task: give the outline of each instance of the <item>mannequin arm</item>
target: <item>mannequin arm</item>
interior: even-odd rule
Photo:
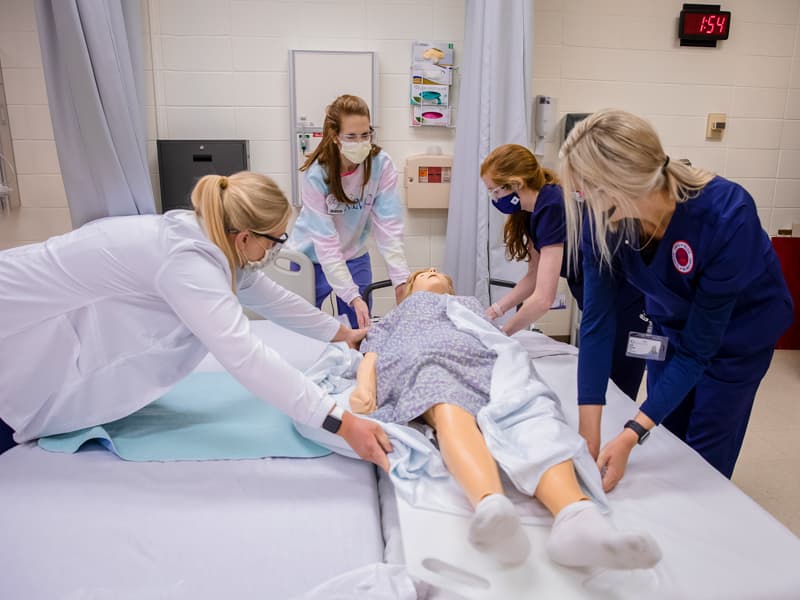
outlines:
[[[377,378],[376,373],[377,353],[373,352],[367,352],[358,367],[356,387],[350,396],[350,407],[353,412],[359,414],[369,414],[375,411],[377,407]]]

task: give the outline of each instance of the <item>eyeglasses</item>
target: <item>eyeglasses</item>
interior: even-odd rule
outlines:
[[[371,126],[368,133],[358,134],[341,134],[338,136],[341,141],[348,142],[359,142],[370,141],[374,135],[375,131]]]
[[[509,189],[510,191],[511,187],[509,184],[504,184],[490,190],[487,190],[488,195],[491,200],[497,200],[501,197],[506,196]],[[504,191],[506,193],[500,193]]]
[[[263,237],[275,243],[273,244],[284,244],[288,240],[289,236],[287,232],[284,232],[281,236],[277,237],[268,234],[252,231],[252,233],[260,237]]]

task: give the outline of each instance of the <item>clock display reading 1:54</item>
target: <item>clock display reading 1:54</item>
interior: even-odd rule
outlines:
[[[683,39],[693,39],[700,40],[705,39],[712,40],[723,40],[728,38],[730,29],[730,17],[731,13],[729,11],[707,12],[700,12],[682,11],[680,17],[680,37]]]

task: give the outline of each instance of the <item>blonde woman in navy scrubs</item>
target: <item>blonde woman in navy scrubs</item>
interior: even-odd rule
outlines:
[[[768,235],[762,229],[752,197],[739,184],[670,159],[651,125],[634,114],[603,109],[575,126],[561,149],[563,183],[568,192],[580,191],[580,199],[567,192],[569,251],[573,257],[582,249],[584,273],[584,310],[581,325],[578,383],[580,430],[594,454],[600,448],[600,424],[609,370],[615,320],[614,305],[618,289],[625,281],[642,291],[653,332],[633,335],[627,350],[648,360],[648,396],[634,420],[619,424],[619,434],[598,453],[605,489],[610,491],[623,476],[631,450],[646,439],[650,429],[661,423],[692,447],[722,474],[730,479],[741,447],[756,391],[770,364],[776,342],[793,320],[792,301]]]

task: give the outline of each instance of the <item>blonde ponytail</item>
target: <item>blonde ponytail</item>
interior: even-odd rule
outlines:
[[[615,248],[609,247],[607,233],[621,230],[624,236],[636,236],[636,225],[631,218],[613,222],[609,211],[613,206],[627,215],[639,215],[639,202],[655,191],[663,190],[678,202],[685,202],[697,193],[714,177],[713,173],[692,167],[678,160],[670,160],[664,151],[656,131],[647,121],[633,114],[621,110],[605,109],[594,113],[575,126],[560,149],[561,177],[564,187],[568,235],[568,259],[572,266],[576,266],[583,225],[584,207],[589,221],[593,245],[600,258],[601,266],[610,267]]]
[[[236,268],[240,261],[237,251],[230,238],[228,233],[250,231],[257,233],[266,233],[288,225],[292,210],[287,198],[273,180],[265,176],[251,172],[243,171],[230,176],[206,175],[197,182],[191,196],[192,203],[197,215],[203,219],[204,227],[210,240],[222,250],[226,257],[231,271],[231,288],[236,293]]]

